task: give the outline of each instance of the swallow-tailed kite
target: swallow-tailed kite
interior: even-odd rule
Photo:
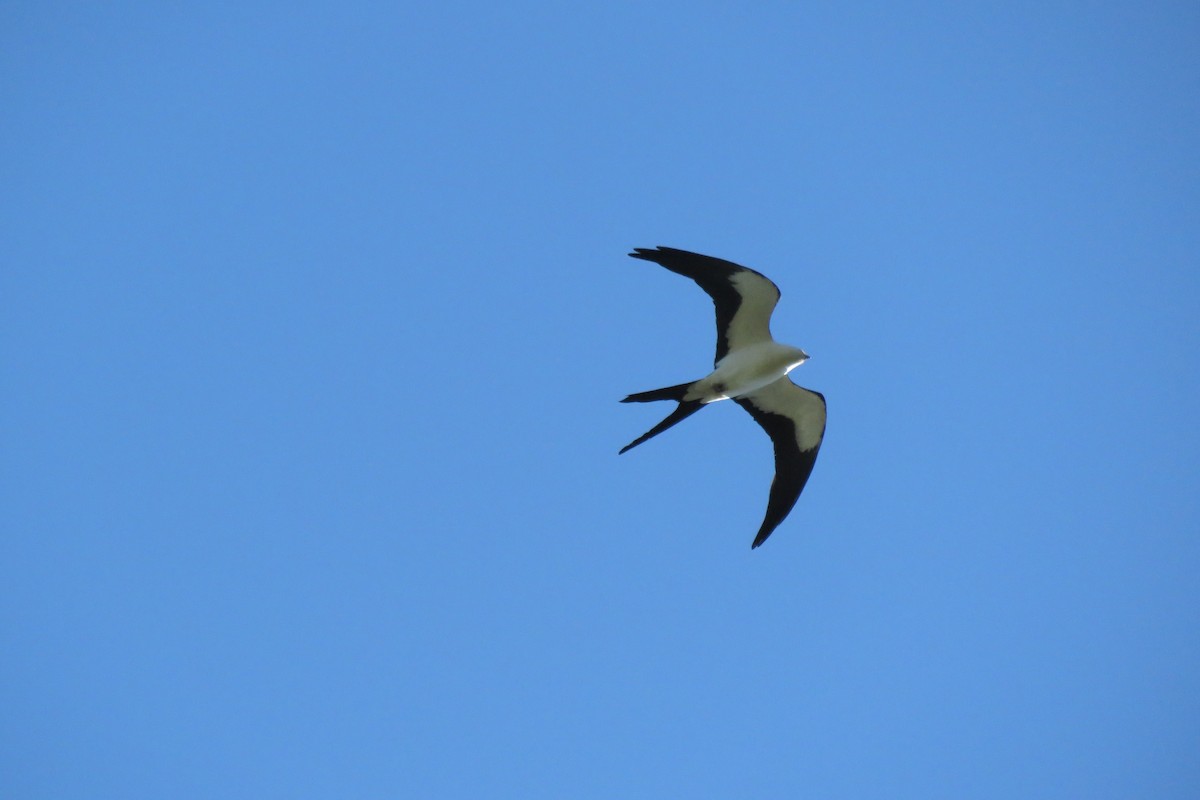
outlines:
[[[814,466],[826,425],[826,407],[823,395],[795,385],[786,375],[809,358],[803,350],[774,342],[768,324],[781,293],[774,283],[758,272],[724,260],[674,248],[660,247],[656,249],[636,248],[629,256],[653,262],[695,281],[713,299],[716,314],[717,342],[714,371],[701,380],[627,396],[621,402],[677,401],[677,408],[658,425],[620,450],[621,454],[670,428],[710,403],[731,398],[743,407],[768,434],[774,445],[776,473],[770,492],[766,514],[751,548],[759,547],[792,510]]]

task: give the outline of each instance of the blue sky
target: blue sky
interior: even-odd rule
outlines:
[[[1200,782],[1200,425],[1200,157],[1200,11],[1192,4],[407,3],[6,4],[0,15],[0,249],[4,536],[0,544],[0,791],[12,798],[514,797],[1187,798]],[[616,451],[670,409],[617,404],[622,395],[701,377],[712,365],[712,305],[692,283],[624,253],[661,244],[707,252],[761,269],[783,289],[773,331],[814,356],[793,377],[828,398],[827,439],[804,497],[764,547],[751,552],[772,473],[770,442],[739,407],[721,403],[621,458]]]

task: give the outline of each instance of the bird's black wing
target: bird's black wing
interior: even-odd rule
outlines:
[[[713,299],[716,315],[717,339],[715,363],[720,361],[728,352],[748,345],[771,340],[769,325],[771,315],[780,296],[780,292],[773,282],[756,271],[728,261],[683,250],[661,246],[655,249],[637,248],[629,256],[657,263],[675,273],[691,278]]]
[[[776,472],[770,491],[766,515],[751,548],[756,548],[764,542],[792,510],[812,471],[824,434],[826,419],[826,407],[823,395],[795,385],[786,376],[761,389],[733,399],[750,413],[755,420],[769,435],[774,445]]]

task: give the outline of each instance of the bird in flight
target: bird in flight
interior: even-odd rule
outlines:
[[[776,472],[770,491],[766,515],[751,547],[758,548],[790,513],[810,476],[823,438],[826,421],[826,407],[823,395],[795,385],[786,375],[810,358],[803,350],[775,342],[769,330],[770,317],[781,295],[775,283],[756,271],[728,261],[683,250],[661,246],[655,249],[637,248],[629,256],[659,264],[666,269],[692,279],[713,299],[716,315],[717,341],[714,372],[698,381],[629,395],[620,402],[676,401],[678,405],[663,421],[619,451],[623,453],[674,426],[708,404],[730,398],[747,410],[773,441]]]

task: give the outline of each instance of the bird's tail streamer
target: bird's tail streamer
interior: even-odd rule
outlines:
[[[646,433],[620,450],[622,454],[684,420],[702,408],[705,404],[698,400],[683,400],[693,383],[686,383],[678,385],[629,395],[622,402],[650,402],[662,400],[674,400],[679,403],[672,413]]]

